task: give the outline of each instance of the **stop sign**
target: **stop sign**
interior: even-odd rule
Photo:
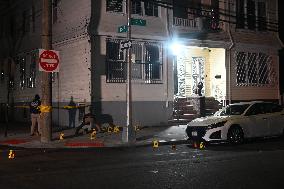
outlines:
[[[57,51],[52,50],[48,50],[40,49],[39,52],[39,71],[50,72],[59,72],[59,52]]]

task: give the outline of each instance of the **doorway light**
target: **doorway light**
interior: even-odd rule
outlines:
[[[183,51],[185,46],[180,43],[181,42],[174,41],[170,43],[170,47],[172,54],[176,56],[180,55]]]

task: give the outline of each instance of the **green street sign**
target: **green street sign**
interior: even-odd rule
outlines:
[[[128,31],[128,26],[127,25],[123,25],[123,26],[118,27],[118,33],[123,33]]]
[[[140,19],[131,18],[131,25],[145,26],[146,26],[146,20]]]
[[[131,18],[130,23],[132,25],[142,26],[146,26],[146,20],[140,19]],[[128,26],[126,25],[121,25],[123,26],[119,26],[118,29],[118,33],[123,33],[128,32]]]

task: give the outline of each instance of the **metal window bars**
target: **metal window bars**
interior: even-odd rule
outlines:
[[[134,63],[132,66],[132,80],[135,82],[143,83],[154,84],[162,83],[162,75],[163,69],[162,65],[158,62],[150,62],[146,63]],[[108,61],[106,62],[107,66],[106,83],[125,83],[126,81],[127,66],[126,65],[127,63],[123,61]]]
[[[272,57],[266,54],[262,53],[240,52],[236,52],[235,55],[235,59],[236,81],[236,85],[239,86],[273,86],[276,84],[277,80],[277,76],[273,62]]]
[[[162,83],[163,68],[162,61],[162,48],[161,44],[157,42],[139,41],[132,41],[131,53],[132,57],[132,79],[134,82],[147,83],[151,84],[156,83]],[[126,82],[127,65],[125,59],[126,61],[126,54],[124,51],[120,51],[119,45],[122,39],[115,39],[109,38],[105,41],[107,42],[106,57],[106,82],[111,83],[122,83]]]

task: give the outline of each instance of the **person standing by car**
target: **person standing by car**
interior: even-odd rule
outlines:
[[[41,131],[40,118],[40,104],[41,106],[40,96],[37,94],[36,94],[33,100],[30,104],[30,108],[31,120],[32,124],[31,125],[31,133],[30,135],[32,136],[36,134],[37,135],[41,135]],[[38,128],[36,132],[35,134],[36,125],[36,123]]]

